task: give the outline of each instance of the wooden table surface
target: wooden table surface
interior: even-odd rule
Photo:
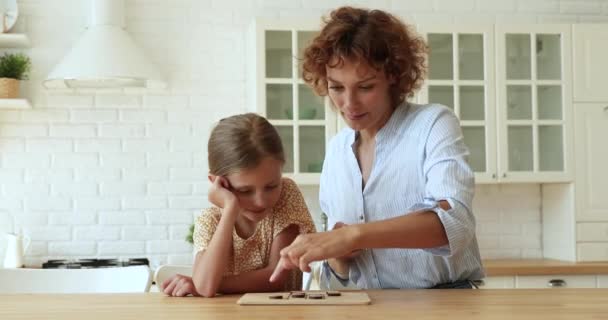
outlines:
[[[200,298],[196,297],[174,298],[158,293],[136,294],[94,294],[72,295],[27,294],[0,295],[0,320],[24,319],[100,320],[115,319],[151,320],[156,319],[175,319],[179,320],[198,319],[329,319],[333,320],[346,319],[438,319],[442,320],[467,319],[532,319],[536,320],[575,319],[608,319],[608,289],[542,289],[456,290],[387,290],[367,291],[372,301],[372,305],[344,306],[240,306],[235,303],[241,295],[235,295],[212,298]]]

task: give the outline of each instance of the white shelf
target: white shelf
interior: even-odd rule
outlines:
[[[4,34],[0,34],[0,48],[18,48],[29,47],[30,43],[29,37],[27,35],[23,34],[15,34],[8,33]]]
[[[31,109],[31,106],[28,100],[24,99],[0,99],[0,109]]]

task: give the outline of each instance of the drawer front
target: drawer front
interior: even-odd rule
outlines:
[[[487,277],[483,279],[479,284],[478,282],[479,289],[511,289],[515,288],[515,276],[495,276],[493,277]]]
[[[586,243],[577,243],[577,261],[604,261],[608,260],[608,243],[604,242],[590,242]]]
[[[600,241],[608,242],[608,223],[602,223],[596,222],[598,223],[577,223],[577,241],[583,242],[587,242]]]
[[[595,275],[549,275],[545,276],[516,276],[516,288],[537,288],[535,289],[545,288],[549,289],[554,288],[595,288],[597,287]]]

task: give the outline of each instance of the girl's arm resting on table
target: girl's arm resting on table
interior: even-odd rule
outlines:
[[[238,275],[224,277],[219,288],[218,292],[225,293],[262,292],[271,292],[282,291],[284,287],[284,283],[287,278],[288,272],[283,272],[275,282],[269,282],[269,278],[276,266],[280,258],[280,250],[292,243],[298,234],[298,226],[291,225],[286,228],[273,239],[269,261],[268,265],[264,268],[252,271],[242,273]]]
[[[228,205],[222,210],[222,214],[216,230],[213,235],[209,244],[205,250],[199,252],[196,256],[193,271],[192,280],[198,294],[207,297],[213,297],[218,290],[224,273],[226,269],[230,252],[232,248],[232,234],[234,227],[236,218],[240,209],[234,205]]]

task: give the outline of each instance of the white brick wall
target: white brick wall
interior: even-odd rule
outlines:
[[[64,55],[82,31],[85,23],[86,1],[49,0],[45,1],[19,1],[20,13],[16,31],[28,33],[33,45],[25,51],[32,57],[34,68],[29,81],[23,82],[23,94],[34,104],[31,110],[0,110],[0,231],[22,231],[34,239],[26,261],[33,265],[52,257],[128,257],[147,256],[157,263],[187,263],[191,261],[190,247],[182,240],[192,219],[201,208],[209,205],[206,198],[207,182],[206,143],[211,124],[223,116],[246,111],[245,66],[250,63],[245,50],[247,29],[253,17],[260,16],[286,20],[296,18],[318,18],[332,8],[346,3],[356,5],[388,9],[412,23],[487,23],[608,22],[608,2],[600,0],[447,0],[421,1],[399,0],[314,0],[215,0],[151,1],[127,0],[126,28],[134,39],[160,67],[169,83],[169,89],[163,90],[120,89],[45,91],[40,82]],[[483,257],[542,257],[539,185],[478,186],[474,209],[478,220],[478,235]],[[305,197],[318,221],[317,187],[304,187]]]

